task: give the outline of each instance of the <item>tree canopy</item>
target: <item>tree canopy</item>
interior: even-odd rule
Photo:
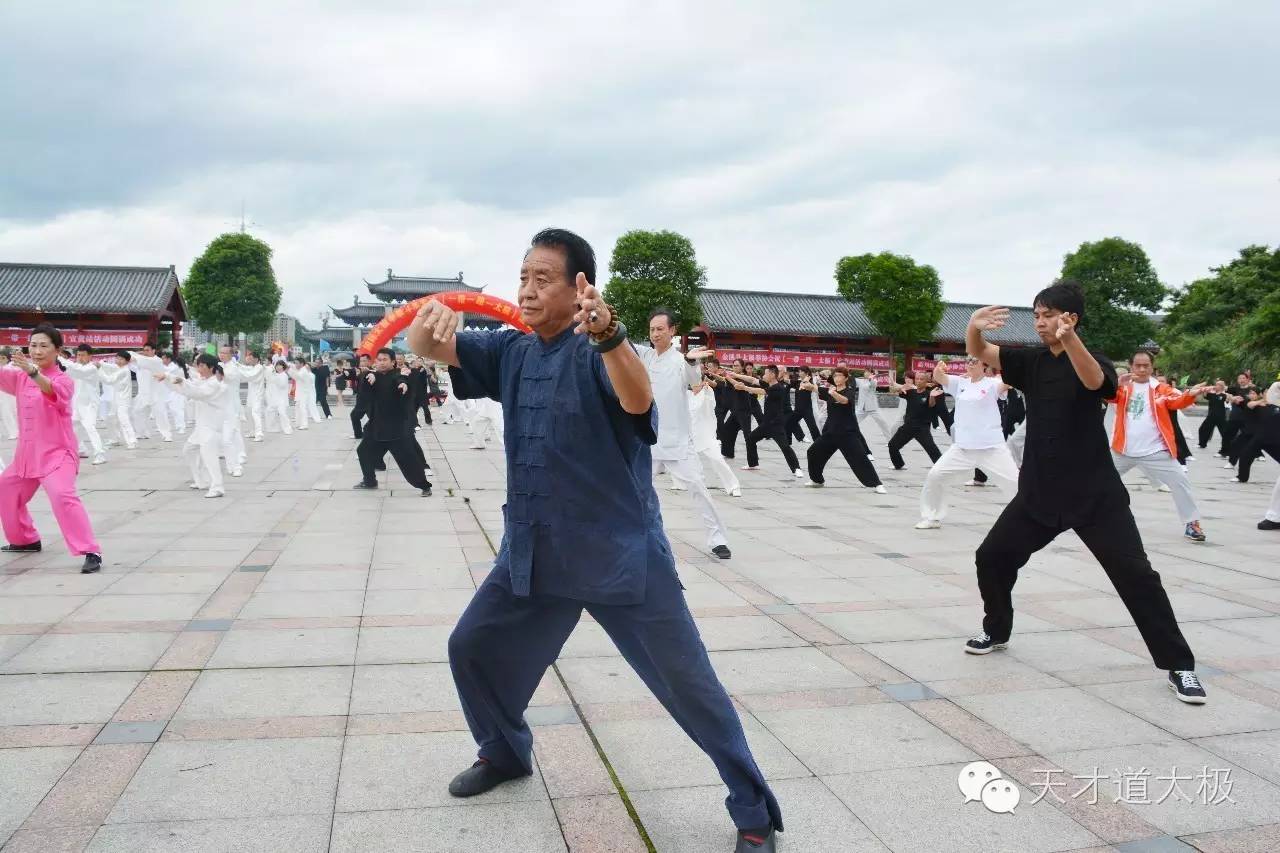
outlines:
[[[244,232],[229,232],[216,237],[194,263],[182,287],[182,292],[192,319],[203,329],[220,334],[234,334],[262,331],[270,327],[278,311],[281,295],[270,261],[272,249],[264,242]]]
[[[604,289],[604,297],[616,310],[632,337],[647,336],[649,314],[656,308],[667,308],[675,314],[680,334],[684,334],[701,320],[700,294],[706,282],[705,269],[698,265],[692,243],[684,236],[668,230],[656,231],[632,230],[618,237],[609,266],[610,278]]]
[[[945,309],[939,277],[933,266],[918,264],[910,257],[884,253],[842,257],[834,269],[838,292],[847,300],[861,302],[867,317],[880,333],[888,337],[891,357],[895,341],[908,347],[920,341],[932,338]]]
[[[1280,367],[1280,250],[1256,245],[1241,249],[1238,257],[1223,266],[1212,268],[1212,275],[1197,280],[1174,292],[1174,302],[1158,334],[1158,340],[1164,351],[1162,360],[1171,372],[1191,375],[1201,379],[1232,378],[1243,369],[1253,369],[1256,376],[1273,376]]]
[[[1090,348],[1099,350],[1113,358],[1127,358],[1155,334],[1155,324],[1147,315],[1159,310],[1168,292],[1159,279],[1147,255],[1140,245],[1115,237],[1085,243],[1064,257],[1061,277],[1079,282],[1085,291],[1085,313],[1080,324],[1080,332]]]

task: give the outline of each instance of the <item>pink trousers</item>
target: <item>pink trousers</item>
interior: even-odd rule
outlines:
[[[71,554],[101,553],[87,514],[76,490],[77,466],[68,460],[43,478],[25,478],[16,475],[14,466],[0,473],[0,520],[6,540],[12,545],[27,545],[39,540],[40,536],[27,507],[37,488],[42,486],[49,498],[53,513]]]

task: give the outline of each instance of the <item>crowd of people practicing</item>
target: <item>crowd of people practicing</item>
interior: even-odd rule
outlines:
[[[531,695],[586,608],[688,734],[710,755],[727,786],[738,851],[771,851],[782,824],[780,808],[751,755],[735,709],[715,675],[682,595],[653,482],[663,472],[693,500],[713,554],[730,559],[728,532],[704,481],[705,465],[730,497],[744,488],[730,464],[743,437],[746,473],[760,471],[759,442],[772,441],[794,480],[821,488],[826,465],[838,451],[863,487],[885,493],[862,423],[877,424],[895,470],[906,466],[901,450],[914,440],[932,460],[919,498],[921,531],[939,527],[945,517],[947,479],[992,482],[1008,494],[1008,502],[973,557],[985,613],[981,632],[964,642],[964,652],[982,655],[1007,647],[1013,627],[1012,591],[1020,569],[1064,530],[1073,529],[1108,575],[1177,699],[1203,705],[1207,696],[1159,575],[1148,560],[1121,475],[1135,467],[1173,498],[1186,539],[1202,543],[1206,537],[1185,464],[1192,459],[1177,414],[1205,397],[1209,409],[1197,435],[1202,451],[1219,431],[1219,455],[1241,483],[1263,452],[1280,462],[1280,380],[1262,392],[1245,372],[1234,381],[1174,388],[1148,351],[1135,352],[1125,373],[1087,347],[1075,330],[1084,312],[1083,291],[1073,282],[1057,282],[1037,294],[1032,307],[1042,347],[1001,347],[983,337],[1006,322],[1008,309],[987,306],[972,313],[961,374],[944,364],[896,378],[841,366],[817,372],[721,361],[710,350],[676,346],[677,317],[658,309],[649,318],[648,345],[631,345],[626,328],[592,285],[596,263],[589,243],[571,232],[551,228],[535,236],[521,267],[520,306],[533,333],[458,331],[459,316],[437,300],[420,310],[407,337],[418,358],[385,350],[336,367],[230,351],[198,355],[190,367],[149,347],[95,363],[87,346],[67,358],[58,329],[35,327],[26,352],[14,352],[0,369],[0,428],[19,443],[0,479],[0,516],[9,552],[38,551],[42,545],[26,506],[38,486],[46,489],[68,548],[86,557],[82,572],[98,571],[102,557],[75,486],[80,458],[103,463],[107,447],[189,432],[184,450],[194,487],[213,499],[224,495],[223,472],[238,478],[247,460],[244,435],[257,442],[272,428],[288,435],[291,383],[296,428],[329,417],[328,388],[355,399],[350,415],[362,477],[357,489],[376,489],[389,452],[411,486],[430,496],[429,465],[414,433],[433,413],[469,423],[474,447],[504,433],[508,489],[502,548],[448,642],[451,667],[480,758],[448,786],[454,797],[469,797],[531,772],[532,733],[522,717]],[[901,398],[902,421],[893,427],[878,404],[882,393]],[[1280,530],[1280,481],[1259,529]],[[940,425],[952,438],[944,453],[931,432]],[[792,442],[808,445],[803,468]],[[1116,413],[1109,435],[1104,414],[1110,404]],[[95,426],[106,420],[106,442]]]

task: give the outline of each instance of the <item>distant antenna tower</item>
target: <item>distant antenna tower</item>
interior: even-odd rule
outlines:
[[[255,226],[259,223],[251,220],[246,221],[245,206],[244,200],[242,199],[241,204],[241,208],[239,220],[239,230],[241,234],[246,233],[248,227]]]

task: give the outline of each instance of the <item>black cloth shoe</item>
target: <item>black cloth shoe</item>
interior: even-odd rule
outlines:
[[[1206,693],[1194,671],[1170,671],[1168,684],[1171,690],[1175,692],[1178,699],[1189,704],[1205,704],[1207,700]]]
[[[1007,648],[1008,642],[995,642],[987,633],[983,632],[967,641],[964,650],[967,653],[978,655],[984,655],[989,653],[994,650]]]
[[[450,783],[448,789],[452,796],[462,798],[471,797],[484,793],[505,782],[532,774],[521,771],[514,774],[495,767],[485,760],[479,759],[469,768],[456,776]]]
[[[35,542],[24,545],[8,545],[0,546],[0,551],[6,552],[27,553],[42,552],[42,544],[40,540],[36,540]]]
[[[711,549],[713,554],[717,556],[719,559],[726,560],[731,559],[731,553],[729,548],[725,545],[718,545]]]
[[[1280,522],[1272,521],[1268,519],[1264,519],[1257,524],[1257,529],[1265,531],[1272,530],[1280,530]]]
[[[770,826],[760,829],[740,829],[734,853],[775,853],[775,830]]]
[[[422,497],[428,497],[432,496],[432,486],[427,486],[426,488],[422,489],[420,493]]]
[[[82,574],[91,574],[100,571],[102,564],[102,557],[98,554],[90,553],[85,555],[84,562],[81,571]]]
[[[363,490],[374,490],[378,488],[378,484],[376,481],[372,482],[362,480],[353,486],[352,489]]]

